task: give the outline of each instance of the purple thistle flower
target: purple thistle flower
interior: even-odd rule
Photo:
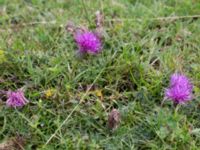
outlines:
[[[86,53],[95,54],[99,53],[102,47],[101,45],[101,41],[99,37],[95,34],[92,32],[87,31],[83,32],[79,32],[75,34],[75,40],[79,48],[79,51],[82,53]]]
[[[27,105],[25,104],[29,101],[25,98],[24,93],[23,91],[19,89],[20,90],[14,91],[8,91],[7,94],[8,100],[7,98],[6,104],[7,106],[12,107],[21,107],[25,105]]]
[[[175,74],[172,75],[170,81],[170,85],[168,89],[166,89],[165,93],[165,97],[172,100],[173,101],[175,105],[180,103],[181,104],[182,104],[192,99],[192,94],[193,86],[189,79],[184,75],[175,73]]]

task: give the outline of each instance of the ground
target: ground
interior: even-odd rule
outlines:
[[[200,0],[48,0],[0,0],[0,90],[15,90],[21,88],[25,89],[25,94],[29,102],[25,107],[16,109],[8,108],[5,104],[6,96],[1,96],[0,101],[0,141],[4,143],[12,138],[19,136],[25,140],[22,145],[24,149],[61,150],[70,149],[86,149],[127,150],[131,149],[176,150],[200,150],[200,104],[200,58],[200,10]],[[78,26],[88,26],[92,31],[95,27],[95,13],[98,9],[104,14],[103,51],[97,55],[89,55],[83,58],[77,57],[77,47],[71,35],[65,29],[67,21],[71,20]],[[164,101],[164,92],[169,84],[170,75],[175,72],[181,72],[189,77],[194,85],[194,95],[193,100],[184,105],[174,107],[172,101]],[[107,127],[108,115],[112,108],[117,108],[121,115],[121,121],[119,127],[111,132]]]

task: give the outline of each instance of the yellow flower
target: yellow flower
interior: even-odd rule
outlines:
[[[96,96],[100,97],[101,101],[103,98],[102,90],[98,89],[97,89],[93,92],[95,92]]]
[[[55,90],[53,89],[49,89],[45,91],[45,97],[48,98],[52,97],[55,93]]]

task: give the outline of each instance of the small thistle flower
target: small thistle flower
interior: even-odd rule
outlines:
[[[111,130],[115,130],[118,126],[120,122],[120,117],[121,119],[120,114],[120,112],[116,109],[112,109],[112,110],[109,115],[108,118],[108,128]]]
[[[81,32],[76,33],[75,36],[75,40],[79,48],[79,51],[82,53],[86,53],[95,54],[99,53],[102,47],[101,46],[101,41],[99,37],[95,34],[92,32],[87,31],[80,33]]]
[[[172,75],[170,81],[170,85],[168,89],[166,89],[165,93],[165,97],[172,100],[173,101],[175,105],[180,104],[178,103],[182,104],[192,99],[192,94],[193,86],[189,79],[184,75],[175,73],[175,74]]]
[[[25,104],[29,101],[25,98],[24,93],[23,91],[19,89],[20,90],[14,91],[8,91],[7,94],[8,100],[7,98],[6,104],[7,106],[12,107],[21,107],[25,105],[27,105]]]

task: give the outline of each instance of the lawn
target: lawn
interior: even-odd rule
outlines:
[[[0,92],[0,144],[0,150],[5,150],[7,146],[9,150],[17,149],[34,150],[71,150],[75,149],[86,150],[131,150],[145,150],[149,149],[156,150],[200,150],[200,0],[47,0],[0,0],[0,91],[5,91],[23,89],[25,96],[29,102],[24,107],[16,108],[8,107],[6,103],[7,97]],[[97,54],[87,54],[80,57],[77,45],[72,35],[66,28],[67,23],[71,20],[76,26],[89,28],[92,32],[95,28],[95,14],[98,10],[104,14],[102,36],[102,50]],[[169,86],[170,76],[176,72],[186,75],[193,84],[193,98],[186,103],[175,106],[171,100],[165,100],[165,91]],[[114,107],[121,115],[118,127],[114,130],[108,129],[108,115]]]

